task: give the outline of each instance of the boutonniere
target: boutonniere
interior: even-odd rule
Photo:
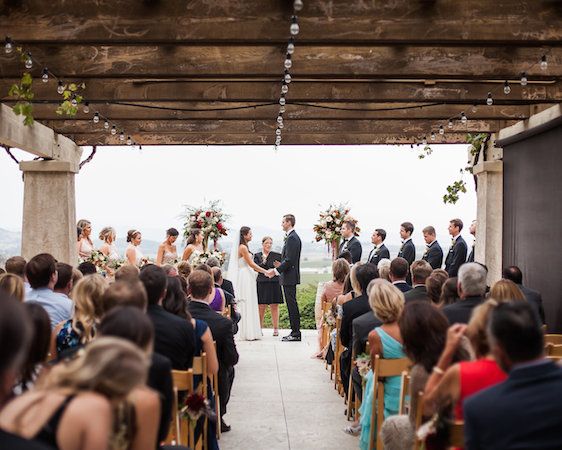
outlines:
[[[288,238],[288,234],[285,234],[284,239],[284,244],[286,242]]]

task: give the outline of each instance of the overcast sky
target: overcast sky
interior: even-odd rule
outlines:
[[[435,226],[441,239],[446,239],[448,220],[458,216],[467,224],[476,216],[476,199],[472,177],[467,177],[468,191],[456,205],[443,205],[442,198],[446,186],[459,177],[459,169],[467,164],[467,145],[445,146],[434,145],[434,153],[422,161],[409,146],[284,146],[276,152],[270,147],[261,146],[231,147],[143,147],[142,151],[128,147],[100,147],[92,162],[86,165],[76,179],[77,217],[91,219],[96,237],[100,227],[113,225],[121,236],[129,228],[141,229],[145,238],[162,239],[165,229],[174,226],[181,229],[182,205],[199,205],[208,200],[222,199],[224,210],[231,215],[229,226],[247,225],[255,228],[278,230],[283,213],[294,213],[297,219],[297,229],[305,239],[312,239],[312,227],[320,211],[332,203],[347,203],[362,229],[362,239],[367,241],[373,228],[386,228],[389,243],[399,243],[398,229],[401,222],[407,220],[414,222],[416,240],[421,245],[421,228],[430,224]],[[0,227],[17,231],[21,229],[23,197],[23,183],[17,166],[3,151],[0,155],[0,186],[3,202]],[[18,158],[32,159],[22,152],[16,152]],[[90,153],[86,147],[83,158]],[[468,235],[468,227],[462,233]]]

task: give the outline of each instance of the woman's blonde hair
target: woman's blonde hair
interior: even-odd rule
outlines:
[[[115,239],[116,233],[114,228],[110,227],[105,227],[100,231],[99,235],[99,239],[105,242],[107,242],[108,237],[111,236]]]
[[[264,236],[262,239],[262,244],[264,244],[267,240],[271,240],[273,243],[273,241],[272,237],[268,236]]]
[[[77,334],[81,336],[81,343],[85,344],[91,341],[95,335],[95,326],[104,313],[103,299],[103,295],[107,287],[106,281],[98,273],[86,276],[77,283],[73,290],[73,299],[75,303],[75,309],[72,321],[72,327]]]
[[[67,364],[59,364],[52,369],[40,387],[44,390],[55,388],[65,388],[74,393],[82,391],[92,391],[100,394],[111,400],[125,397],[136,387],[145,383],[149,365],[147,357],[141,349],[126,340],[114,337],[100,337],[86,346],[84,351],[74,360]]]
[[[8,294],[16,298],[22,303],[25,299],[25,290],[24,283],[21,277],[17,275],[10,273],[5,273],[0,275],[0,289],[4,290]]]
[[[510,300],[526,300],[525,296],[521,290],[513,281],[505,279],[500,279],[493,285],[490,291],[490,297],[494,299],[499,302]]]
[[[396,322],[402,314],[405,302],[403,293],[388,281],[383,279],[378,278],[370,282],[368,287],[369,303],[376,317],[384,323],[389,323]]]
[[[90,226],[91,228],[91,223],[90,221],[85,219],[82,219],[77,222],[77,228],[80,228],[82,231],[86,226]]]

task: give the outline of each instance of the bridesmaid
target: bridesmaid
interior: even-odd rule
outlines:
[[[117,252],[115,244],[116,234],[114,228],[110,227],[104,227],[100,232],[99,239],[105,243],[100,247],[100,252],[106,256],[107,256],[109,260],[118,260],[119,256]]]
[[[77,228],[81,229],[81,235],[77,243],[77,249],[79,258],[84,259],[84,260],[89,259],[94,248],[94,246],[90,236],[91,236],[91,222],[84,219],[80,219],[77,224]]]
[[[199,254],[204,252],[203,245],[202,246],[204,236],[201,230],[197,229],[196,230],[192,230],[186,242],[187,245],[183,253],[182,258],[183,261],[187,261],[191,263],[194,257]]]
[[[274,331],[272,336],[278,336],[279,314],[279,304],[283,303],[281,289],[278,276],[271,278],[266,277],[263,273],[258,273],[257,280],[257,287],[260,322],[261,327],[263,328],[264,317],[268,304],[270,307]],[[254,254],[254,262],[259,266],[267,270],[274,268],[274,261],[281,261],[281,254],[271,251],[273,241],[271,237],[267,236],[262,239],[262,251]]]
[[[142,236],[140,231],[134,229],[128,231],[127,236],[127,241],[129,244],[126,250],[125,255],[127,262],[132,265],[140,266],[141,261],[144,257],[139,247],[142,240]]]
[[[178,230],[174,228],[171,228],[166,231],[166,238],[164,242],[159,246],[156,259],[156,264],[160,266],[168,264],[172,264],[176,261],[177,257],[177,250],[175,244],[179,234]]]

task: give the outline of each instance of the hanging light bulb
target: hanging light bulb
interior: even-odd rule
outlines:
[[[27,53],[24,64],[26,68],[27,69],[31,69],[33,65],[33,62],[30,51],[29,53],[28,51]]]
[[[119,136],[119,140],[121,141],[125,141],[125,136],[123,131],[121,131]]]
[[[548,64],[546,55],[544,55],[541,57],[540,66],[541,70],[546,71],[548,68]]]
[[[5,53],[8,54],[12,53],[12,52],[14,48],[12,39],[10,37],[6,36],[5,41]]]
[[[282,132],[281,129],[277,128],[275,133],[276,133],[277,136],[280,136]]]
[[[129,137],[128,135],[126,144],[130,146],[131,144],[132,146],[132,140],[130,136]]]
[[[283,114],[286,110],[286,107],[284,106],[280,106],[279,110],[279,114]]]
[[[295,0],[293,6],[295,11],[300,11],[303,9],[304,5],[302,0]]]
[[[521,75],[520,83],[522,86],[526,86],[528,82],[527,76],[525,72],[522,72]]]
[[[106,120],[104,123],[104,129],[108,130],[110,126],[109,122]]]
[[[283,106],[286,104],[286,100],[285,97],[282,96],[281,98],[280,96],[279,103],[282,107]]]
[[[93,120],[93,122],[97,124],[98,122],[99,124],[100,118],[99,114],[97,111],[94,115]]]
[[[292,36],[298,35],[300,28],[299,28],[297,16],[292,15],[291,19],[290,32]]]
[[[292,79],[290,74],[289,74],[288,70],[285,70],[284,80],[287,84],[291,83]]]
[[[86,114],[88,114],[90,110],[89,106],[89,102],[85,102],[84,104],[83,111]]]
[[[284,127],[284,123],[282,122],[278,124],[278,128],[283,129]]]
[[[288,86],[287,84],[283,84],[281,88],[282,95],[283,94],[287,94],[289,89],[288,90]]]
[[[511,88],[508,81],[506,80],[504,84],[504,86],[503,90],[505,95],[507,95],[511,92]]]
[[[491,106],[493,103],[492,93],[490,91],[487,96],[486,103],[489,106]]]
[[[277,136],[276,139],[276,145],[280,145],[281,141],[281,136]]]
[[[283,123],[283,119],[282,115],[279,115],[277,118],[277,123],[279,124]]]
[[[447,125],[449,129],[452,129],[453,127],[453,123],[452,119],[449,119],[448,124],[449,125]]]
[[[466,124],[468,119],[467,118],[467,117],[464,112],[461,112],[461,114],[460,119],[462,124]]]
[[[71,103],[73,107],[76,107],[78,104],[78,102],[75,94],[73,94],[71,99]]]
[[[65,89],[64,88],[63,82],[60,80],[58,81],[57,90],[58,94],[62,95],[63,94]]]
[[[439,128],[439,134],[442,135],[446,132],[445,131],[443,125],[440,125]]]
[[[292,66],[292,62],[291,55],[289,54],[287,54],[284,62],[284,66],[287,70],[291,68]]]
[[[47,83],[49,81],[49,77],[48,68],[45,67],[43,70],[42,75],[42,82]]]
[[[291,37],[287,46],[287,53],[289,54],[293,54],[295,50],[294,39],[295,38]]]
[[[435,140],[436,138],[436,136],[434,132],[432,131],[430,136],[431,140]]]
[[[113,125],[110,132],[112,136],[113,135],[116,135],[117,131],[115,125]]]
[[[476,105],[472,105],[471,110],[472,113],[476,113],[477,111],[477,107]]]
[[[427,145],[427,139],[424,135],[423,141],[422,139],[422,143],[423,145]]]

